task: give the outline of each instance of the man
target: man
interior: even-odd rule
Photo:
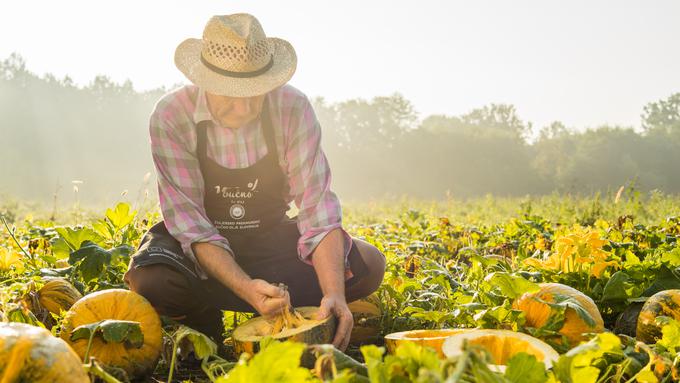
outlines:
[[[257,312],[265,316],[277,315],[289,306],[320,306],[319,318],[336,315],[339,323],[332,343],[344,350],[348,344],[353,322],[347,302],[367,296],[379,287],[386,267],[384,257],[373,245],[349,236],[341,226],[341,211],[338,199],[330,189],[330,169],[320,145],[320,127],[307,97],[287,83],[295,71],[297,58],[293,47],[284,40],[266,37],[258,20],[246,13],[212,17],[205,27],[202,39],[187,39],[176,48],[175,64],[192,83],[164,95],[150,117],[151,150],[158,178],[158,189],[164,221],[153,226],[145,235],[124,279],[131,289],[146,297],[160,314],[166,315],[219,339],[222,333],[221,310]],[[292,200],[299,209],[296,219],[285,215]]]

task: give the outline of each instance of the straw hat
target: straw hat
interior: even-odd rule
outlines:
[[[205,27],[202,39],[188,39],[179,44],[175,53],[175,65],[191,82],[213,94],[235,97],[250,97],[264,94],[286,83],[296,71],[297,58],[291,43],[281,39],[266,36],[259,21],[253,15],[242,13],[229,15],[213,16]]]

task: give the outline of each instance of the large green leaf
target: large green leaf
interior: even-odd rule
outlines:
[[[111,261],[112,254],[91,241],[85,241],[81,248],[71,253],[69,259],[69,264],[74,265],[76,270],[80,273],[85,283],[88,283],[92,280],[99,277]]]
[[[76,341],[80,339],[89,339],[94,336],[100,335],[104,341],[108,343],[124,343],[127,347],[134,348],[142,348],[144,340],[140,322],[117,320],[105,320],[101,321],[79,326],[72,330],[70,337],[71,341]]]
[[[95,231],[90,228],[80,228],[58,227],[54,229],[66,243],[71,250],[71,251],[79,249],[86,240],[100,245],[104,245],[104,238],[97,234]]]

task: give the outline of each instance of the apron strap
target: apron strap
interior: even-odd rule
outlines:
[[[210,121],[206,120],[199,122],[197,126],[197,157],[202,171],[204,167],[203,165],[207,162],[207,128],[210,124]]]
[[[274,159],[275,163],[278,163],[278,151],[276,146],[273,126],[269,111],[269,99],[268,97],[263,101],[264,103],[263,108],[261,116],[261,122],[264,136],[267,147],[268,152],[267,153],[272,155]]]

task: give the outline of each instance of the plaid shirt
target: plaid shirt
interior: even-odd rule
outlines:
[[[213,121],[213,126],[207,130],[207,156],[226,168],[244,168],[252,165],[268,152],[259,118],[237,129],[223,127],[213,119],[208,109],[204,91],[194,85],[186,85],[168,93],[159,100],[150,118],[150,130],[151,151],[157,174],[159,199],[165,224],[169,232],[181,243],[184,253],[194,261],[197,273],[205,280],[207,275],[197,262],[191,246],[195,242],[208,242],[221,247],[233,254],[228,241],[213,225],[206,215],[203,203],[204,185],[196,154],[197,144],[196,126],[200,121],[207,120]],[[269,106],[281,168],[288,179],[289,191],[285,202],[295,201],[298,211],[298,228],[301,234],[297,246],[298,258],[311,265],[310,255],[327,233],[336,228],[340,228],[343,235],[346,280],[352,276],[347,258],[353,241],[341,225],[341,208],[337,196],[330,190],[331,176],[329,165],[320,145],[321,129],[309,100],[303,93],[287,84],[270,92],[265,99]]]

